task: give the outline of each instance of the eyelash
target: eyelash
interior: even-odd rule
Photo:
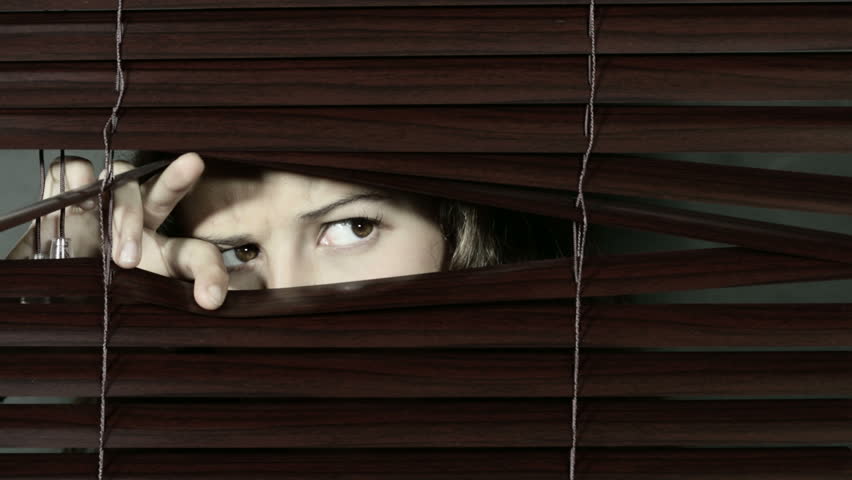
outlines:
[[[373,216],[365,215],[350,217],[344,219],[328,222],[322,224],[317,239],[317,243],[320,240],[329,227],[338,224],[350,224],[361,219],[371,223],[374,229],[379,228],[382,224],[383,214]],[[231,266],[226,266],[226,269],[231,272],[239,271],[251,268],[252,259],[246,262],[244,262]],[[245,244],[225,249],[221,249],[222,255],[226,252],[233,251],[239,248],[250,246],[258,246],[255,244]]]
[[[317,239],[317,244],[329,227],[338,224],[350,224],[355,221],[360,220],[365,220],[373,225],[373,228],[379,228],[382,224],[383,215],[381,213],[375,216],[365,215],[361,215],[353,217],[349,217],[344,219],[328,222],[322,224]]]

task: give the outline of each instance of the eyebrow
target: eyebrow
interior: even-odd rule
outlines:
[[[310,221],[324,216],[338,208],[351,203],[364,200],[371,201],[384,201],[389,199],[390,196],[374,191],[350,195],[320,208],[315,210],[304,213],[299,216],[300,221]],[[195,235],[191,238],[199,239],[220,246],[236,246],[256,243],[252,236],[243,234],[229,236],[203,235]]]
[[[203,235],[195,235],[190,238],[202,240],[213,244],[220,247],[226,246],[234,248],[241,245],[256,243],[252,237],[248,235],[238,235],[223,237],[213,235],[209,236]]]
[[[360,193],[348,196],[327,205],[318,209],[301,214],[298,218],[302,221],[308,221],[323,217],[332,211],[338,208],[351,203],[364,200],[373,201],[384,201],[389,199],[389,196],[378,192],[373,191],[369,192]]]

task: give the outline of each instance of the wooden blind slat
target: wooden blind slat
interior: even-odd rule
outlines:
[[[648,157],[636,157],[596,154],[595,161],[588,166],[585,190],[590,192],[656,198],[719,202],[775,208],[783,208],[852,215],[852,178],[846,177],[657,159]],[[530,155],[520,154],[432,154],[372,152],[368,153],[312,152],[244,152],[201,151],[201,157],[232,160],[286,169],[294,165],[348,169],[355,165],[363,171],[394,174],[563,190],[575,189],[574,179],[579,172],[580,156],[549,154]]]
[[[115,137],[115,148],[159,150],[257,150],[495,153],[567,153],[584,151],[587,142],[583,130],[584,106],[517,106],[431,107],[318,107],[203,109],[127,109],[122,115],[122,128]],[[623,107],[603,106],[596,108],[598,140],[594,149],[600,153],[676,152],[852,152],[852,107]],[[98,148],[103,119],[108,117],[108,109],[59,110],[4,110],[0,110],[0,144],[10,148]]]
[[[253,403],[244,401],[236,404],[186,403],[119,404],[114,401],[108,410],[107,448],[287,448],[508,447],[570,447],[570,402],[565,399],[507,400],[327,400],[309,399],[272,403]],[[580,403],[579,445],[599,447],[702,446],[827,446],[852,442],[852,400],[779,400],[673,401],[588,399]],[[74,447],[97,448],[97,405],[1,405],[0,410],[0,447],[41,448]]]
[[[852,177],[846,177],[743,167],[726,166],[691,162],[662,160],[644,157],[638,158],[596,155],[594,163],[589,163],[586,191],[653,198],[717,202],[730,204],[824,212],[848,215],[852,214]]]
[[[413,56],[585,54],[589,49],[586,33],[586,6],[539,6],[527,7],[387,8],[202,11],[148,11],[128,12],[123,56],[128,60],[151,59],[376,56]],[[761,52],[817,50],[846,50],[852,42],[852,6],[833,4],[804,4],[767,7],[759,5],[714,5],[600,6],[597,11],[599,30],[597,52],[603,54]],[[111,60],[114,55],[114,16],[113,12],[71,13],[8,13],[0,15],[0,43],[7,47],[0,52],[0,61]],[[737,35],[729,34],[736,27]]]
[[[108,396],[130,397],[175,396],[213,397],[432,398],[457,397],[570,397],[573,391],[565,373],[572,371],[572,352],[564,351],[426,351],[320,352],[316,351],[200,354],[114,352],[110,355]],[[621,353],[593,351],[583,354],[581,397],[599,397],[699,397],[722,396],[737,398],[790,396],[805,397],[852,396],[852,352],[707,352],[677,353],[643,352]],[[97,396],[99,392],[100,357],[98,353],[50,353],[42,350],[36,353],[6,351],[0,360],[0,396]]]
[[[595,224],[618,226],[736,245],[761,250],[852,263],[852,236],[829,232],[751,220],[655,205],[651,206],[634,202],[591,199],[587,201],[589,216]]]
[[[178,4],[171,0],[124,0],[124,10],[145,9],[155,9],[162,10],[270,8],[339,7],[382,7],[409,6],[413,3],[409,0],[183,0]],[[0,7],[0,11],[40,11],[47,10],[72,11],[113,10],[115,6],[113,0],[8,0]],[[508,5],[586,5],[588,0],[418,0],[415,6]],[[761,3],[844,3],[849,0],[597,0],[597,4],[687,4],[691,3],[712,4]]]
[[[141,270],[124,270],[117,268],[113,285],[117,303],[146,303],[211,315],[245,317],[452,304],[461,304],[484,301],[503,301],[568,298],[573,294],[570,262],[565,259],[499,266],[495,268],[282,289],[255,290],[230,292],[225,304],[215,312],[203,311],[192,302],[192,285],[187,282],[166,278]],[[759,252],[737,248],[721,248],[590,258],[584,271],[584,294],[588,296],[605,296],[785,282],[850,278],[852,266],[834,262]],[[97,296],[101,294],[100,271],[96,259],[13,261],[0,262],[0,277],[6,286],[0,293],[5,298],[28,296],[56,296],[59,291],[65,296]]]
[[[162,62],[129,61],[124,65],[132,84],[122,102],[125,107],[360,105],[395,105],[531,103],[584,103],[588,98],[587,57],[520,56],[516,57],[312,59]],[[597,103],[724,102],[831,102],[852,100],[852,87],[847,80],[852,73],[852,54],[815,54],[782,55],[632,56],[600,57],[597,62],[598,80],[596,94]],[[6,108],[35,108],[112,107],[113,101],[114,65],[110,62],[45,63],[0,63],[0,103]]]
[[[144,475],[146,479],[173,479],[175,475],[190,475],[199,480],[240,480],[249,475],[256,480],[270,480],[293,475],[306,480],[326,480],[330,474],[340,480],[362,480],[366,474],[375,479],[397,479],[412,475],[426,475],[435,480],[518,480],[523,479],[556,480],[567,476],[568,454],[567,449],[436,449],[422,450],[401,448],[389,450],[374,449],[271,451],[259,453],[229,452],[225,459],[219,450],[208,453],[159,452],[148,453],[108,451],[105,471],[111,479],[126,480]],[[822,480],[846,480],[852,472],[848,448],[728,449],[605,449],[584,448],[578,452],[578,470],[585,480],[623,480],[625,475],[640,475],[662,480],[706,480],[709,475],[724,475],[725,480],[811,480],[816,476]],[[65,454],[61,456],[40,454],[0,455],[0,478],[29,478],[43,480],[88,480],[98,464],[95,454]]]
[[[155,306],[123,305],[112,315],[110,347],[353,348],[454,348],[567,348],[573,346],[573,327],[564,319],[573,318],[572,302],[568,300],[443,306],[351,312],[345,315],[316,313],[297,316],[231,319],[191,314]],[[583,326],[582,346],[611,348],[734,347],[841,348],[852,345],[852,304],[761,304],[725,305],[714,304],[630,305],[587,305]],[[101,344],[102,306],[97,301],[89,304],[30,304],[0,303],[0,347],[95,347]]]
[[[274,289],[233,292],[215,315],[238,317],[265,316],[285,313],[294,314],[323,311],[350,311],[376,308],[461,303],[486,300],[565,298],[573,295],[573,283],[570,277],[570,262],[533,262],[528,265],[508,266],[501,269],[434,275],[435,282],[424,282],[424,276],[416,277],[418,288],[410,289],[396,279],[373,281],[377,287],[353,289],[344,284],[336,286],[298,287],[294,289]],[[852,266],[828,261],[772,254],[736,248],[727,248],[590,258],[584,271],[584,296],[605,296],[768,283],[849,278]],[[137,270],[119,274],[115,283],[117,289],[123,292],[122,302],[151,304],[203,313],[191,300],[191,284],[156,276]]]
[[[3,287],[0,291],[0,297],[7,298],[16,298],[30,295],[37,296],[55,296],[60,291],[62,296],[80,297],[103,295],[103,289],[98,272],[99,268],[94,259],[82,258],[62,260],[41,260],[37,261],[21,260],[8,260],[0,261],[0,283]]]

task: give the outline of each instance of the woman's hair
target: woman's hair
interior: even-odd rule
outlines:
[[[454,200],[423,196],[431,205],[431,210],[447,243],[447,259],[444,264],[444,270],[460,270],[558,256],[563,256],[562,240],[570,238],[564,225],[543,217],[470,204]],[[171,158],[175,155],[165,152],[143,151],[137,153],[132,162],[139,166],[159,160]],[[161,234],[172,237],[185,235],[173,212],[158,230]]]

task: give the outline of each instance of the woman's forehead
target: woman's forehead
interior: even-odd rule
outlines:
[[[208,170],[181,204],[182,215],[186,220],[207,217],[217,212],[224,214],[230,212],[240,216],[250,214],[257,208],[278,210],[281,214],[284,210],[295,214],[300,211],[312,209],[354,194],[378,191],[370,187],[327,179],[270,169],[247,169],[243,171],[217,169]]]

